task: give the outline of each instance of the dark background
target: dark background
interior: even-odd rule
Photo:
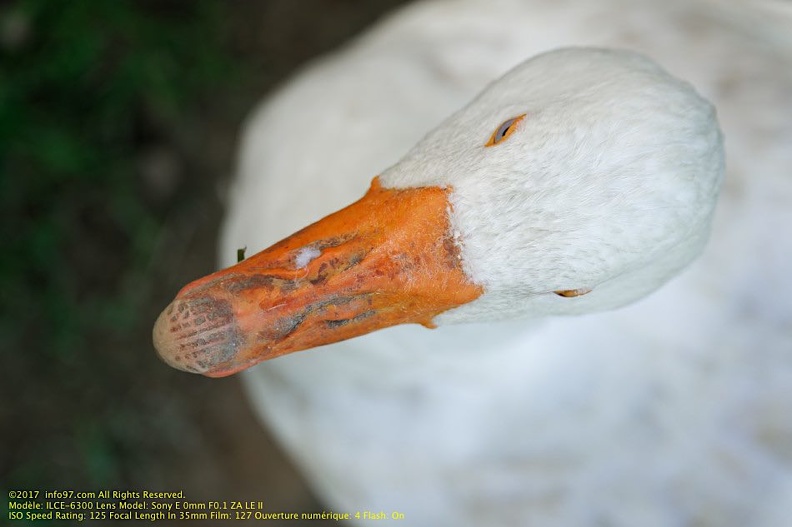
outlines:
[[[311,58],[338,47],[403,0],[344,0],[178,1],[32,0],[0,3],[0,397],[0,484],[5,522],[7,489],[184,491],[189,500],[262,500],[267,511],[319,511],[323,509],[269,436],[255,421],[236,378],[212,380],[172,370],[158,360],[150,342],[153,321],[182,285],[215,269],[215,244],[222,213],[223,196],[234,168],[235,146],[243,118],[256,102]]]

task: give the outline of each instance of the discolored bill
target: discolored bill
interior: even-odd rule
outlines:
[[[175,368],[214,377],[230,375],[264,360],[362,335],[382,328],[405,323],[418,323],[431,328],[433,318],[438,314],[476,299],[483,293],[481,287],[470,282],[463,271],[460,256],[449,226],[449,189],[435,187],[386,189],[375,178],[368,193],[359,201],[307,227],[246,260],[186,285],[159,317],[153,331],[154,344],[162,359]]]

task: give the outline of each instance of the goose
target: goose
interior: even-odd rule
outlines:
[[[785,14],[750,2],[530,2],[511,0],[426,0],[400,10],[336,54],[314,63],[260,106],[247,125],[219,252],[223,270],[187,285],[156,321],[153,340],[162,359],[176,368],[211,376],[243,373],[251,402],[328,506],[368,525],[384,516],[407,525],[779,526],[792,517],[792,285],[789,270],[792,240],[784,231],[792,222],[792,103],[792,71]],[[259,253],[235,264],[238,248]]]

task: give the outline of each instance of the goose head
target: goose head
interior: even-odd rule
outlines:
[[[722,139],[713,107],[688,84],[673,77],[647,58],[628,51],[575,48],[547,52],[517,66],[421,140],[402,160],[376,177],[368,193],[360,200],[237,264],[187,285],[157,319],[153,340],[162,359],[178,369],[222,377],[273,357],[342,340],[400,323],[421,323],[425,326],[526,317],[580,314],[619,307],[642,298],[665,283],[698,255],[707,239],[723,170]]]

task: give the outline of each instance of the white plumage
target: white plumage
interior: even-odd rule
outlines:
[[[336,510],[401,511],[409,525],[781,526],[792,519],[792,240],[792,52],[788,11],[751,2],[725,2],[439,0],[420,2],[395,14],[336,54],[315,63],[264,104],[248,124],[221,248],[222,265],[230,265],[239,246],[256,251],[362,195],[370,178],[396,163],[423,135],[469,101],[486,84],[529,56],[564,45],[618,46],[646,53],[715,103],[725,138],[727,171],[709,242],[701,258],[654,294],[626,308],[586,316],[539,319],[538,314],[612,307],[600,288],[574,300],[542,294],[524,310],[532,319],[444,326],[433,331],[407,325],[271,361],[245,374],[251,400],[320,494]],[[474,116],[460,116],[453,135],[422,143],[432,147],[427,158],[419,147],[403,164],[383,173],[383,182],[406,186],[417,173],[433,182],[449,182],[452,175],[418,166],[449,142],[485,139],[508,114],[485,114],[498,104],[481,101]],[[490,241],[500,246],[465,249],[486,264],[466,268],[477,278],[505,283],[527,257],[535,268],[555,245],[536,243],[526,255],[516,233],[504,227]],[[599,186],[577,194],[550,194],[543,210],[524,210],[566,232],[570,219],[551,216],[560,198],[577,200],[581,218],[594,206],[611,213]],[[508,290],[498,302],[477,301],[460,309],[458,320],[508,318]],[[528,86],[544,103],[576,82],[598,84],[597,67],[576,78],[573,56],[565,85]],[[596,143],[576,158],[553,155],[555,172],[579,178],[598,150]],[[630,282],[620,304],[654,288],[668,277],[658,272]],[[478,204],[461,230],[475,219],[496,224],[508,207]],[[666,273],[685,259],[668,246],[651,258]],[[533,294],[567,286],[549,271]],[[580,268],[566,277],[586,276],[593,282],[568,286],[598,286],[596,269]],[[551,142],[557,121],[536,119]],[[615,169],[635,160],[612,158],[596,162]],[[442,169],[452,170],[459,158],[442,158]],[[652,108],[653,118],[663,120],[663,108]],[[690,147],[689,137],[679,131],[680,144]],[[646,225],[624,225],[650,235]],[[581,115],[581,124],[595,121],[592,115]],[[602,258],[622,257],[616,248]],[[597,111],[582,103],[577,111]]]

